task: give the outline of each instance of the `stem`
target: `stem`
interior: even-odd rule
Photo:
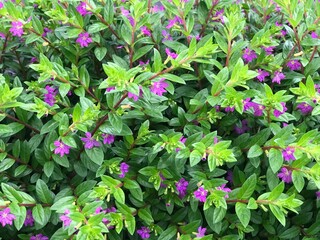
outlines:
[[[314,57],[316,52],[317,52],[318,48],[318,46],[314,46],[312,54],[310,58],[309,63],[313,60]]]
[[[30,203],[18,203],[19,206],[29,207],[33,207],[37,205],[37,203],[32,204]],[[44,207],[49,207],[52,205],[50,204],[40,204]],[[2,205],[1,207],[0,205],[0,209],[3,209],[8,207],[8,205]]]
[[[134,47],[134,43],[135,35],[134,37],[135,29],[135,23],[132,29],[131,36],[131,44],[129,50],[129,54],[130,68],[134,67],[133,66],[133,61]]]
[[[208,24],[210,18],[215,7],[218,3],[218,0],[214,1],[213,1],[212,5],[209,11],[205,21],[205,24],[203,24],[200,32],[199,36],[202,37]],[[196,5],[198,5],[197,3]]]
[[[6,116],[7,117],[14,121],[24,125],[25,126],[38,134],[40,133],[40,131],[27,123],[24,122],[19,119],[18,119],[11,115],[2,111],[0,111],[0,114],[5,114]]]
[[[232,37],[228,37],[228,43],[227,56],[225,66],[228,67],[230,58],[231,56],[231,39],[230,38]]]

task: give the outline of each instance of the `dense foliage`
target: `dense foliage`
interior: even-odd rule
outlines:
[[[320,143],[319,124],[320,116],[319,38],[320,2],[312,0],[163,0],[84,0],[27,0],[5,1],[0,2],[0,182],[0,236],[4,239],[82,239],[158,239],[162,240],[213,239],[320,239],[320,224]]]

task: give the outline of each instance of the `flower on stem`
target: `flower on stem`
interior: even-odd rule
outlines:
[[[81,138],[81,139],[85,144],[84,148],[85,147],[87,149],[92,149],[94,147],[99,147],[100,145],[100,143],[92,137],[91,133],[90,132],[86,132],[85,135],[86,137],[85,138]]]
[[[274,76],[272,80],[272,82],[276,82],[276,83],[280,84],[281,82],[285,77],[285,76],[282,72],[278,71],[275,71]]]
[[[8,208],[6,208],[1,211],[0,212],[0,222],[2,226],[3,227],[7,225],[8,223],[8,225],[12,225],[12,221],[17,218],[12,214],[10,212],[10,208],[6,207]]]
[[[280,115],[284,114],[287,110],[286,103],[285,102],[281,102],[282,107],[282,111],[275,109],[274,112],[273,111],[275,117],[278,118]]]
[[[201,202],[205,202],[206,200],[206,196],[207,198],[208,191],[206,190],[202,187],[198,188],[194,193],[195,198],[196,198]]]
[[[303,115],[306,115],[312,112],[313,111],[313,107],[307,103],[305,102],[303,102],[297,105],[297,109],[299,109]]]
[[[56,94],[57,94],[55,89],[54,88],[47,85],[46,87],[45,85],[45,88],[47,92],[47,93],[44,94],[44,100],[49,106],[53,106],[56,100],[55,99]]]
[[[205,235],[205,233],[207,229],[206,228],[202,228],[201,225],[198,229],[198,233],[197,231],[196,236],[198,238],[206,236]]]
[[[148,227],[142,226],[141,228],[137,230],[138,236],[139,234],[142,239],[146,239],[150,238],[150,229]]]
[[[66,155],[70,153],[69,152],[71,147],[63,143],[62,141],[57,140],[54,142],[54,146],[56,147],[54,151],[54,154],[60,154],[60,157],[63,157],[66,153]]]
[[[244,133],[250,130],[250,128],[248,126],[248,121],[245,119],[244,118],[241,122],[241,127],[239,126],[235,126],[235,128],[234,129],[237,134],[239,134],[239,135]]]
[[[171,35],[169,34],[171,33],[169,33],[165,30],[162,31],[162,36],[165,38],[162,39],[162,43],[163,42],[167,40],[172,41],[173,39]]]
[[[293,147],[288,146],[288,147],[283,150],[282,151],[282,155],[285,161],[287,161],[296,160],[296,159],[293,154],[294,154],[295,150]]]
[[[77,12],[81,15],[84,16],[88,14],[89,14],[89,13],[86,8],[86,3],[84,2],[80,2],[80,3],[76,8]]]
[[[167,92],[165,88],[166,88],[170,85],[164,81],[166,79],[162,78],[159,81],[153,82],[151,88],[150,86],[150,91],[155,94],[162,97],[163,93]]]
[[[104,134],[100,135],[103,137],[103,144],[109,144],[109,145],[113,143],[115,140],[115,136],[111,134],[102,133]]]
[[[11,27],[9,31],[12,33],[12,36],[16,36],[21,37],[23,34],[24,33],[23,28],[23,23],[19,21],[13,21],[11,24],[12,27]]]
[[[186,142],[187,138],[181,137],[179,141],[184,144]],[[176,152],[179,152],[180,150],[180,148],[176,148]]]
[[[32,213],[32,212],[29,208],[26,213],[26,217],[24,222],[24,226],[33,226],[34,224],[34,219]]]
[[[171,52],[169,48],[166,48],[165,51],[168,57],[170,57],[174,59],[176,59],[178,56],[179,55],[173,52]]]
[[[119,176],[120,178],[124,178],[127,172],[129,172],[129,165],[124,162],[123,161],[120,165],[120,172],[121,172]]]
[[[281,172],[276,175],[284,182],[287,183],[291,183],[292,181],[292,171],[287,169],[288,168],[282,167],[281,170]]]
[[[146,26],[142,26],[140,29],[142,33],[143,34],[147,36],[151,36],[151,32]]]
[[[271,55],[272,54],[275,47],[276,46],[271,46],[267,47],[262,47],[266,53],[266,55]]]
[[[319,38],[318,34],[316,32],[312,32],[311,34],[311,38],[317,39],[318,38]]]
[[[266,77],[270,76],[270,74],[268,72],[261,69],[258,69],[258,72],[259,76],[258,74],[257,79],[261,82],[263,82],[264,81]]]
[[[249,63],[253,61],[253,60],[257,58],[257,56],[254,50],[252,50],[248,48],[247,47],[244,51],[242,58],[244,59],[245,63]]]
[[[90,37],[89,33],[85,32],[84,33],[80,33],[78,36],[77,41],[76,39],[76,43],[79,43],[80,47],[86,47],[90,44],[88,43],[92,43],[93,42],[91,37]]]
[[[187,181],[183,178],[182,178],[176,183],[175,184],[176,188],[179,193],[179,197],[182,199],[184,197],[185,197],[188,185],[189,184],[188,181]]]
[[[220,190],[226,193],[231,192],[232,190],[230,188],[226,187],[225,188],[226,184],[223,184],[215,189]],[[229,198],[229,196],[227,193],[225,196],[225,198]]]
[[[48,237],[41,234],[36,234],[38,235],[32,236],[31,235],[30,240],[49,240],[49,238]]]
[[[290,60],[286,65],[289,69],[293,71],[296,70],[300,70],[302,66],[300,62],[297,60]]]
[[[65,213],[58,218],[63,222],[63,226],[66,227],[70,225],[72,221],[68,215],[70,212],[70,211],[71,210],[67,209],[63,212]]]

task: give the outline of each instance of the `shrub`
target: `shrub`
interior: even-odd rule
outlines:
[[[319,239],[320,160],[320,140],[319,129],[320,101],[318,35],[320,12],[319,1],[307,0],[245,1],[217,0],[126,1],[115,0],[55,1],[35,0],[21,1],[0,1],[0,65],[2,72],[0,76],[0,177],[1,183],[0,206],[0,234],[3,239],[158,239],[162,240],[179,239]]]

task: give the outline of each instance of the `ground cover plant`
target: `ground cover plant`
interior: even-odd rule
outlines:
[[[312,0],[164,0],[113,0],[45,0],[5,1],[0,2],[0,190],[0,239],[60,240],[65,239],[158,239],[162,240],[217,239],[296,239],[315,240],[320,238],[319,200],[320,196],[320,144],[319,123],[320,117],[319,38],[320,2]]]

